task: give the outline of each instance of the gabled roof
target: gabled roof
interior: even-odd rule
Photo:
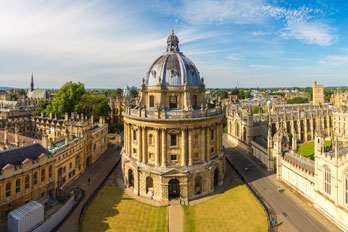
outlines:
[[[35,143],[33,144],[16,148],[0,152],[0,169],[1,169],[8,164],[11,164],[15,166],[21,164],[24,160],[28,158],[32,160],[37,160],[42,153],[49,155],[52,154],[40,144],[39,143]]]
[[[27,93],[27,97],[30,98],[35,98],[48,99],[49,97],[47,91],[44,89],[38,89],[36,90],[30,91],[30,89]]]

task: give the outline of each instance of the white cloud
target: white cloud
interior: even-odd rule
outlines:
[[[348,55],[328,55],[325,59],[321,60],[318,61],[319,64],[335,66],[346,65],[348,64]]]
[[[275,19],[281,23],[283,27],[279,33],[282,38],[294,38],[309,44],[316,44],[322,46],[330,46],[334,41],[335,36],[334,36],[332,28],[319,20],[323,13],[320,11],[305,7],[301,7],[296,9],[286,9],[288,8],[274,6],[262,0],[245,0],[241,1],[237,0],[192,0],[188,1],[184,1],[182,8],[180,8],[179,13],[186,21],[192,24],[207,24],[212,23],[223,24],[227,23],[244,24],[256,24],[261,25],[269,18]],[[273,32],[253,31],[255,32],[251,32],[254,36],[270,34]]]
[[[235,60],[240,60],[242,59],[238,56],[234,54],[232,54],[226,57],[227,59],[237,61]]]
[[[273,66],[258,64],[252,64],[248,65],[248,67],[256,69],[267,69],[272,67]]]

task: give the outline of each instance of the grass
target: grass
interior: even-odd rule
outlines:
[[[303,156],[311,159],[314,160],[314,156],[315,148],[314,141],[310,141],[298,145],[297,153],[303,155]],[[329,140],[330,141],[325,141],[325,147],[327,147],[331,146],[331,141]]]
[[[97,195],[86,209],[83,214],[81,221],[81,231],[84,232],[113,231],[121,231],[119,232],[128,231],[136,232],[155,231],[167,231],[167,207],[156,207],[139,202],[131,198],[118,187],[105,185],[98,193]]]
[[[253,232],[259,232],[268,231],[268,227],[267,216],[260,204],[245,185],[231,185],[225,192],[212,199],[194,206],[183,206],[184,210],[184,231],[187,232],[195,231],[204,232],[224,231]]]

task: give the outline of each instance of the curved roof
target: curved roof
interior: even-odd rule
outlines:
[[[184,85],[187,77],[189,85],[197,86],[201,86],[200,74],[198,70],[192,61],[181,53],[178,46],[179,42],[178,37],[174,34],[174,30],[167,40],[167,51],[161,56],[151,65],[146,77],[145,84],[150,86],[157,85],[160,81],[161,84],[166,86],[173,85]]]

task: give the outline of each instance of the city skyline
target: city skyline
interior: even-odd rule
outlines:
[[[35,85],[44,88],[58,88],[69,80],[85,83],[86,88],[113,88],[122,87],[127,83],[139,87],[152,61],[165,51],[166,44],[163,42],[173,27],[179,38],[181,51],[195,63],[209,87],[236,87],[238,82],[240,87],[261,87],[311,86],[314,79],[327,86],[348,85],[346,81],[348,56],[347,32],[344,28],[347,10],[346,4],[338,2],[318,1],[293,1],[289,2],[248,0],[242,2],[236,1],[154,1],[150,3],[143,1],[76,1],[72,3],[67,1],[53,2],[31,0],[29,1],[9,1],[1,3],[0,12],[0,61],[0,70],[1,86],[25,88],[29,86],[31,73],[34,73]]]

